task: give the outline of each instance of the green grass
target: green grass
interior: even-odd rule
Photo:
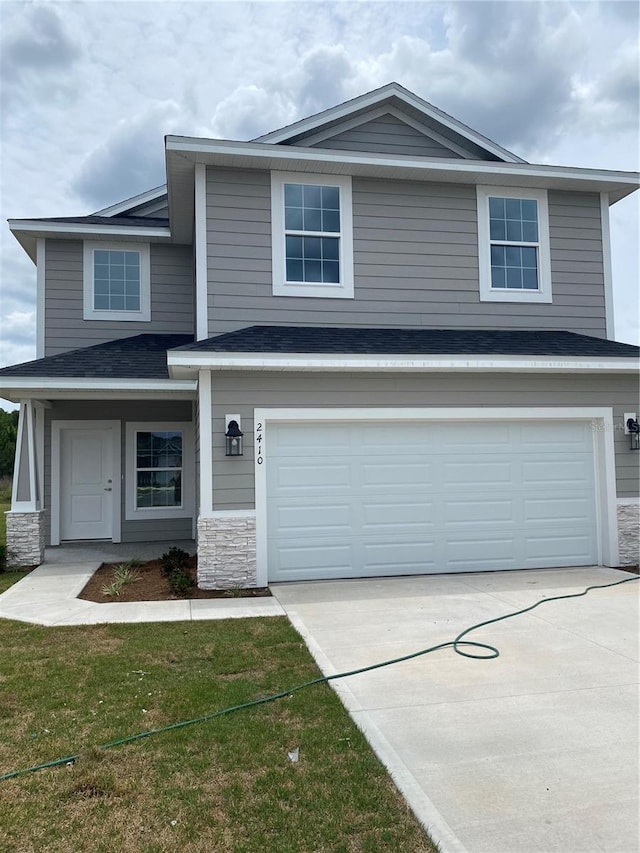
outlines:
[[[11,571],[0,572],[0,594],[6,591],[10,587],[26,576],[30,571],[14,570],[9,570]],[[0,687],[2,684],[2,676],[0,676]],[[0,691],[0,697],[2,695]],[[1,716],[1,710],[0,712],[0,718]]]
[[[7,851],[89,851],[213,853],[424,853],[435,850],[329,686],[319,685],[280,701],[106,751],[94,749],[99,744],[277,692],[316,676],[318,671],[299,635],[284,618],[102,626],[48,629],[0,620],[0,645],[5,651],[0,677],[0,773],[81,752],[76,765],[41,771],[0,783],[0,819]],[[292,763],[286,754],[299,746],[300,762]]]
[[[4,513],[10,510],[11,506],[11,479],[3,476],[0,480],[0,545],[6,545],[6,518]]]

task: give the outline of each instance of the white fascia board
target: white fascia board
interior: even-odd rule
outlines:
[[[68,234],[80,236],[84,235],[91,236],[102,234],[110,236],[156,237],[171,237],[171,230],[167,227],[142,227],[112,226],[92,224],[50,222],[46,221],[9,219],[8,224],[12,232],[32,232],[49,235]]]
[[[631,358],[618,358],[604,359],[573,357],[496,356],[473,356],[449,355],[434,356],[394,355],[385,356],[329,354],[322,355],[296,354],[268,354],[201,352],[169,352],[167,357],[170,370],[183,368],[196,370],[205,367],[215,370],[298,371],[317,371],[340,372],[367,371],[406,372],[418,371],[441,372],[530,372],[534,373],[557,372],[581,372],[637,373],[639,368],[638,361]]]
[[[299,164],[299,171],[313,170],[324,164],[335,166],[334,174],[349,173],[346,168],[360,165],[393,168],[400,171],[419,170],[429,181],[429,173],[465,175],[471,184],[475,181],[486,181],[489,177],[544,181],[559,179],[639,187],[640,175],[635,172],[628,172],[521,163],[488,163],[480,161],[462,161],[458,159],[439,159],[429,160],[402,155],[381,155],[364,152],[349,152],[318,149],[281,148],[267,143],[246,143],[222,140],[169,136],[166,141],[166,151],[193,155],[193,161],[215,164],[215,156],[245,157],[259,162],[253,167],[262,169],[287,168],[282,164],[289,160],[291,171]]]
[[[167,193],[167,188],[165,184],[142,193],[105,208],[96,211],[90,215],[115,216],[153,201],[159,199]]]
[[[267,141],[272,144],[282,142],[314,130],[329,122],[347,118],[354,113],[377,105],[394,97],[426,116],[435,120],[444,126],[471,142],[501,158],[513,162],[524,162],[523,160],[427,102],[395,83],[387,85],[276,131],[257,137],[261,141]]]
[[[7,377],[0,380],[0,395],[14,401],[33,398],[59,399],[72,397],[95,398],[107,397],[112,399],[124,396],[161,395],[163,399],[175,396],[182,398],[192,398],[197,390],[197,381],[183,379],[177,380],[105,379],[83,378],[63,379],[50,377]]]

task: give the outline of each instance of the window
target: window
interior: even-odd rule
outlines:
[[[129,423],[127,427],[127,471],[126,514],[128,519],[183,517],[191,514],[193,505],[192,430],[190,423],[165,423],[161,424]]]
[[[306,176],[303,184],[296,173],[272,173],[272,212],[273,294],[333,298],[353,298],[352,216],[351,207],[351,178],[319,175]]]
[[[135,443],[136,467],[135,500],[136,509],[163,507],[182,507],[183,436],[182,431],[137,431]]]
[[[95,320],[101,319],[106,320],[150,321],[149,245],[144,245],[124,243],[116,245],[96,242],[84,244],[84,319]]]
[[[549,244],[547,195],[545,191],[526,189],[477,187],[478,218],[480,298],[485,301],[534,302],[552,302]]]

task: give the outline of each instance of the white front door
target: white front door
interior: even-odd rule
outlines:
[[[60,540],[99,539],[111,539],[113,535],[114,501],[114,445],[112,428],[95,427],[62,428],[60,435]]]

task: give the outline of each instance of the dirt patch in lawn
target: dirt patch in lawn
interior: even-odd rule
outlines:
[[[221,590],[205,590],[197,588],[197,574],[196,557],[192,555],[185,569],[192,581],[192,586],[183,594],[176,594],[171,588],[159,559],[144,562],[132,570],[135,580],[122,586],[118,595],[106,594],[104,590],[114,581],[116,571],[121,564],[103,563],[95,572],[78,597],[82,599],[102,603],[195,599],[208,599],[250,597],[263,597],[272,595],[268,588],[260,588]]]

